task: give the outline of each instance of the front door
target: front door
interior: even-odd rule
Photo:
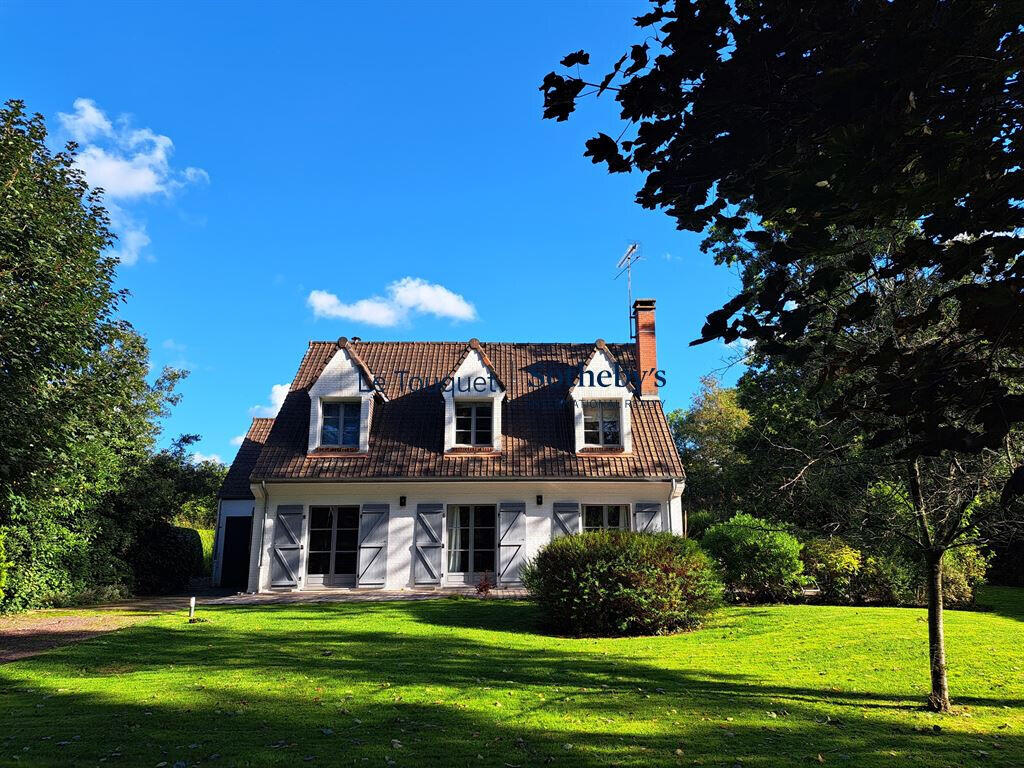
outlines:
[[[358,542],[359,506],[311,506],[310,511],[309,550],[307,560],[307,574],[306,585],[311,586],[354,586],[355,582]]]
[[[494,584],[497,546],[497,507],[493,505],[452,505],[448,507],[447,524],[447,582],[453,584],[476,584],[486,572],[491,580]]]

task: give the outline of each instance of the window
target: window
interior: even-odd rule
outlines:
[[[473,573],[494,572],[496,559],[496,507],[492,505],[454,505],[449,507],[448,520],[448,572],[453,573]]]
[[[618,401],[585,401],[583,405],[584,425],[584,444],[589,445],[621,445],[620,424],[620,405]]]
[[[358,446],[359,442],[360,422],[360,402],[324,402],[322,407],[321,445],[346,446]]]
[[[338,576],[353,576],[356,572],[356,560],[359,520],[359,510],[358,506],[318,507],[310,507],[309,553],[307,563],[307,573],[311,576],[320,576],[329,581],[331,575]]]
[[[597,531],[609,529],[624,529],[627,516],[627,505],[584,505],[583,524],[583,532]]]
[[[459,445],[492,445],[492,405],[488,403],[455,404],[455,442]]]

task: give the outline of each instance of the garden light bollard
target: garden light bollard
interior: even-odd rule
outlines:
[[[189,604],[189,618],[190,620],[194,619],[195,614],[196,598],[195,596],[191,596]]]

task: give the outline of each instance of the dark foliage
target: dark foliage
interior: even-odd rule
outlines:
[[[203,549],[199,533],[194,529],[175,526],[165,523],[160,523],[141,533],[129,557],[134,575],[134,590],[141,594],[164,594],[182,591],[188,587],[190,578],[200,575],[203,571]]]
[[[579,636],[602,636],[659,634],[694,628],[720,603],[722,587],[711,560],[694,541],[667,534],[643,534],[625,531],[611,531],[580,534],[559,538],[546,545],[523,570],[523,582],[542,609],[550,625],[557,631]]]
[[[625,127],[618,141],[601,134],[587,143],[587,155],[613,172],[634,170],[645,176],[636,201],[669,214],[681,229],[704,232],[717,261],[741,267],[743,290],[708,317],[698,341],[747,339],[764,358],[794,365],[818,402],[816,421],[828,435],[804,459],[799,478],[814,468],[859,463],[908,489],[890,516],[874,518],[890,536],[911,537],[928,567],[932,708],[949,710],[943,639],[941,569],[945,551],[965,537],[1001,537],[1020,524],[1020,512],[1008,508],[1024,491],[1024,469],[1009,448],[1013,432],[1024,423],[1024,239],[1024,173],[1024,31],[1021,2],[978,1],[817,3],[653,0],[651,12],[635,20],[645,40],[628,52],[633,64],[620,74],[623,56],[600,82],[552,73],[544,80],[545,117],[568,119],[581,95],[613,87]],[[1001,486],[998,505],[975,503],[994,484]]]
[[[884,311],[874,290],[854,287],[917,272],[932,275],[944,285],[928,303],[905,315],[871,353],[838,345],[824,350],[829,362],[818,370],[823,382],[842,371],[861,371],[877,395],[862,412],[871,446],[895,444],[904,457],[998,449],[1014,424],[1024,423],[1024,394],[1008,380],[1019,375],[1024,338],[1022,241],[1015,234],[1024,224],[1024,91],[1024,31],[1020,2],[981,1],[823,4],[653,0],[651,12],[635,20],[645,41],[629,49],[630,67],[620,72],[625,56],[601,79],[550,73],[543,83],[545,116],[566,120],[588,88],[614,88],[626,129],[618,142],[602,133],[587,143],[587,155],[613,172],[636,170],[645,178],[636,200],[645,207],[664,210],[681,228],[709,234],[705,243],[720,262],[740,262],[749,272],[743,292],[708,317],[701,339],[754,340],[761,351],[799,363],[823,352],[805,333],[813,323],[827,322],[838,331],[876,322]],[[906,346],[902,337],[932,330],[952,313],[959,336]],[[892,230],[883,261],[858,247],[856,233]],[[862,404],[865,390],[853,383],[835,392],[834,412]],[[907,423],[897,431],[886,421],[895,413]],[[905,222],[922,222],[908,237],[903,234]]]

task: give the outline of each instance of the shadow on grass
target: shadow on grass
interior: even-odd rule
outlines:
[[[130,765],[199,765],[217,755],[222,765],[377,765],[572,766],[713,764],[802,765],[818,758],[855,765],[891,761],[890,752],[928,755],[926,765],[975,764],[984,750],[990,766],[1024,754],[1024,743],[1016,732],[1001,737],[998,752],[978,743],[977,734],[899,730],[883,714],[909,709],[906,697],[771,684],[745,675],[662,668],[631,656],[629,640],[621,644],[622,653],[590,651],[590,642],[529,636],[538,612],[531,604],[466,600],[374,605],[372,626],[365,623],[367,606],[352,604],[291,606],[279,611],[262,608],[224,608],[208,612],[210,622],[189,626],[146,625],[0,669],[0,765],[9,755],[21,757],[20,765],[94,764],[102,758]],[[960,704],[1023,707],[1024,702],[961,697]]]
[[[997,587],[989,586],[980,588],[976,601],[978,609],[991,612],[1020,621],[1024,621],[1024,589],[1013,587]]]

